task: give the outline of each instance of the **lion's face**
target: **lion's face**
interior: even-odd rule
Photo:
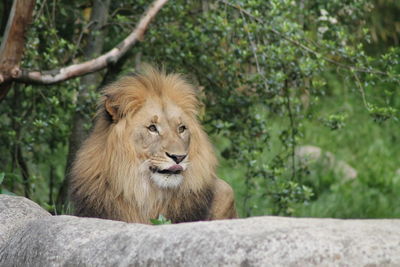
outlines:
[[[140,161],[141,169],[155,184],[162,188],[174,188],[180,185],[183,180],[185,171],[186,171],[190,160],[188,155],[190,143],[190,136],[189,119],[181,109],[181,108],[169,101],[170,103],[157,99],[149,99],[143,104],[142,108],[135,113],[132,119],[132,141]]]
[[[167,75],[149,69],[148,73],[125,77],[107,87],[101,100],[96,124],[91,140],[100,151],[104,165],[97,165],[93,167],[94,173],[99,173],[99,176],[111,177],[110,184],[116,194],[121,192],[129,200],[134,194],[137,202],[139,198],[143,200],[154,189],[177,189],[181,192],[199,192],[211,182],[214,177],[216,161],[211,144],[197,120],[198,104],[194,88],[178,75]],[[172,190],[161,190],[166,193]]]

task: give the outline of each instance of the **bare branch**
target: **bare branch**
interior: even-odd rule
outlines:
[[[370,110],[368,103],[366,99],[366,95],[364,89],[360,80],[357,74],[357,72],[352,69],[351,70],[354,77],[359,90],[362,97],[363,103],[366,109],[369,110]]]
[[[158,12],[169,0],[156,0],[148,9],[145,14],[140,20],[135,29],[119,44],[108,52],[98,57],[91,60],[58,69],[47,71],[33,71],[21,69],[18,76],[17,76],[12,80],[19,82],[46,84],[53,84],[100,70],[106,67],[110,64],[114,64],[131,49],[133,45],[142,40],[145,32],[149,24]]]

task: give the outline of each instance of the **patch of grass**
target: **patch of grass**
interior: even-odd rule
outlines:
[[[400,147],[399,122],[393,119],[380,123],[375,122],[358,98],[348,99],[345,103],[341,97],[330,96],[324,99],[324,105],[317,107],[316,117],[324,117],[336,112],[346,110],[349,116],[346,122],[346,126],[336,131],[322,126],[318,119],[304,122],[304,138],[301,144],[314,145],[331,152],[340,160],[344,160],[358,171],[358,177],[353,181],[343,181],[342,177],[328,172],[318,171],[310,174],[306,179],[318,188],[320,196],[308,205],[298,205],[295,216],[350,218],[400,218],[400,178],[395,171],[400,168]],[[329,182],[324,184],[324,180]],[[317,185],[325,184],[321,187]]]
[[[329,151],[339,160],[344,161],[357,170],[358,175],[356,179],[347,181],[339,174],[316,164],[310,166],[309,172],[301,176],[301,182],[313,189],[314,196],[310,202],[297,204],[293,207],[294,211],[293,216],[310,217],[358,218],[400,218],[400,174],[396,174],[396,170],[400,169],[400,124],[398,120],[391,119],[378,123],[370,115],[363,104],[361,98],[356,95],[350,95],[335,94],[321,97],[319,103],[313,107],[313,118],[306,120],[301,120],[301,130],[303,134],[298,141],[298,145],[311,145],[320,147],[324,151]],[[243,209],[244,198],[246,190],[244,165],[231,166],[228,161],[221,159],[218,175],[232,185],[235,191],[237,207],[241,216],[247,214]],[[251,216],[270,215],[272,206],[271,199],[265,195],[267,184],[255,184],[255,188],[251,193],[253,197]],[[266,148],[260,161],[266,164],[270,163],[282,148],[277,136],[284,126],[282,120],[275,119],[268,121],[272,143]],[[330,119],[332,114],[345,114],[346,117],[340,127],[333,128],[326,124],[326,119]],[[222,151],[225,145],[217,145],[217,151]],[[283,172],[282,176],[289,175]],[[225,139],[222,143],[227,144]]]

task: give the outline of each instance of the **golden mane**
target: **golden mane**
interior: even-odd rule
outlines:
[[[198,103],[195,90],[182,76],[175,74],[168,74],[148,67],[142,72],[134,76],[125,77],[105,88],[99,106],[92,132],[79,151],[76,156],[71,173],[71,180],[70,193],[78,215],[114,219],[130,222],[136,222],[149,223],[148,219],[155,217],[159,214],[168,215],[178,221],[186,221],[195,220],[200,213],[208,213],[213,197],[213,187],[216,179],[215,170],[217,161],[207,136],[197,120]],[[171,102],[178,106],[189,118],[188,127],[190,131],[190,143],[188,154],[190,161],[190,166],[185,173],[183,183],[177,189],[160,189],[148,182],[143,175],[143,171],[139,163],[140,156],[130,140],[131,136],[129,130],[137,113],[148,99],[165,103]]]

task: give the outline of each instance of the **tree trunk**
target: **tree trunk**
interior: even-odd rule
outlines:
[[[59,207],[67,202],[68,196],[69,172],[76,153],[87,135],[84,124],[88,122],[88,118],[83,112],[85,104],[90,97],[90,92],[96,89],[100,84],[102,77],[101,72],[96,72],[84,76],[81,80],[77,103],[77,108],[72,121],[72,131],[69,140],[69,150],[67,159],[66,172],[65,178],[59,192],[57,203]],[[101,54],[103,47],[105,34],[102,30],[103,26],[106,24],[109,10],[110,0],[94,0],[93,5],[90,23],[94,25],[89,34],[87,44],[84,50],[84,55],[85,59],[93,58]]]
[[[24,144],[23,144],[21,135],[24,131],[22,124],[16,120],[17,114],[21,109],[21,105],[22,99],[21,91],[23,90],[23,86],[17,83],[14,87],[13,104],[14,110],[10,111],[11,117],[10,115],[12,128],[15,132],[15,142],[11,150],[13,165],[20,171],[22,178],[24,190],[24,196],[28,198],[30,197],[30,190],[31,186],[30,183],[30,173],[28,165],[26,160],[23,154],[23,148]]]
[[[15,0],[11,9],[0,50],[0,100],[4,98],[11,86],[11,81],[3,83],[2,82],[10,77],[18,76],[20,73],[19,66],[23,53],[25,42],[24,36],[29,24],[30,24],[35,3],[35,0]],[[3,8],[7,8],[5,3]]]
[[[30,175],[29,171],[28,166],[23,156],[21,146],[18,144],[17,144],[15,149],[16,151],[16,155],[18,164],[20,168],[23,180],[24,188],[24,195],[26,198],[30,198]]]

